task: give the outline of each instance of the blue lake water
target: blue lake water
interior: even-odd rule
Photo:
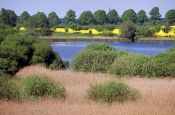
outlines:
[[[86,48],[87,45],[93,43],[106,43],[111,46],[117,49],[125,50],[131,53],[137,54],[154,55],[158,54],[167,50],[167,49],[172,47],[175,46],[175,42],[53,42],[51,46],[54,52],[58,53],[62,59],[70,62],[76,54],[77,54],[85,48]]]

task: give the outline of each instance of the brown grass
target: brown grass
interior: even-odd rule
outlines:
[[[142,97],[136,101],[132,102],[118,103],[114,103],[110,105],[102,103],[98,103],[90,101],[85,98],[86,90],[91,83],[102,82],[116,78],[103,74],[97,74],[87,73],[89,74],[81,73],[76,73],[68,71],[54,71],[47,69],[43,67],[35,66],[31,66],[23,69],[16,74],[22,78],[24,78],[31,74],[45,74],[49,76],[55,80],[63,84],[67,90],[67,97],[65,101],[61,101],[57,99],[47,99],[33,102],[27,101],[23,102],[9,101],[0,101],[0,115],[175,115],[175,79],[159,79],[133,78],[122,78],[124,81],[141,92]]]

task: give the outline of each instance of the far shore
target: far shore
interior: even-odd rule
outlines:
[[[39,38],[50,41],[59,42],[64,42],[69,41],[73,42],[80,41],[90,41],[94,42],[92,41],[103,42],[113,42],[118,41],[123,42],[127,42],[131,41],[131,40],[123,38],[122,38],[115,36],[83,36],[85,35],[81,36],[80,35],[74,36],[69,36],[71,35],[65,36],[66,35],[62,36],[40,36]],[[175,37],[148,37],[144,38],[139,38],[134,41],[139,42],[150,42],[163,41],[168,42],[172,41],[175,42]]]

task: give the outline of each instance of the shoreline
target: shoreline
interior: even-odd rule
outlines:
[[[123,42],[131,42],[131,40],[123,38],[121,38],[114,36],[115,37],[107,36],[39,36],[39,38],[47,41],[56,42],[67,42],[67,41],[71,42],[69,41],[74,42],[81,41],[100,42],[118,42],[116,41]],[[139,38],[134,41],[137,42],[161,42],[159,41],[166,42],[175,42],[175,38],[173,37],[174,38],[164,37],[148,37],[144,38]]]

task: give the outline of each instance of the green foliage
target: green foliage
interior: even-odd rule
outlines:
[[[41,29],[37,31],[37,35],[44,36],[50,36],[52,33],[50,29],[48,28],[41,28]]]
[[[21,68],[30,64],[36,64],[40,63],[45,65],[48,67],[52,64],[54,63],[54,68],[60,69],[65,67],[61,58],[54,53],[51,48],[49,43],[42,41],[35,37],[17,34],[12,34],[10,35],[9,35],[1,42],[0,47],[0,70],[4,72],[9,74],[13,74],[19,70]],[[61,65],[56,65],[56,64],[60,64]]]
[[[158,7],[154,7],[154,9],[153,7],[149,13],[150,17],[150,18],[154,25],[155,26],[156,25],[156,21],[159,21],[161,16],[159,10],[159,8]]]
[[[84,11],[80,16],[78,20],[81,24],[86,25],[92,24],[94,21],[94,17],[91,11]]]
[[[26,25],[32,28],[38,29],[39,28],[47,28],[49,26],[49,22],[47,16],[46,17],[45,13],[41,12],[38,12],[38,13],[30,17],[29,20],[28,20]]]
[[[132,88],[131,88],[127,85],[124,83],[120,81],[106,81],[108,82],[92,85],[90,87],[87,91],[87,97],[92,100],[100,102],[105,102],[109,103],[114,102],[120,102],[131,101],[135,100],[139,97],[139,93],[136,89]]]
[[[20,90],[20,98],[23,99],[34,99],[38,97],[45,97],[45,96],[61,98],[65,98],[65,89],[62,85],[51,80],[46,76],[32,75],[33,76],[29,76],[22,82]]]
[[[48,14],[49,27],[54,28],[52,27],[57,27],[59,23],[60,25],[61,22],[59,18],[55,12],[52,12]]]
[[[16,26],[17,18],[17,16],[13,10],[7,10],[3,8],[2,8],[0,12],[0,23],[6,24],[12,26]]]
[[[102,25],[97,25],[94,27],[97,31],[102,32],[104,28],[103,27]]]
[[[137,20],[136,14],[134,10],[133,9],[129,9],[125,11],[124,12],[122,16],[121,15],[122,22],[129,21],[131,21],[135,23]]]
[[[119,57],[116,59],[115,60],[113,64],[111,66],[108,71],[108,73],[116,75],[134,75],[135,70],[134,66],[132,62],[135,57],[134,55],[125,55],[120,57]]]
[[[54,70],[56,70],[65,69],[69,67],[68,63],[62,61],[60,57],[55,54],[55,58],[53,62],[49,65],[49,69],[50,68]]]
[[[19,95],[19,91],[18,88],[13,82],[9,81],[9,77],[6,75],[0,72],[0,99],[7,99],[5,100],[14,99],[18,99]]]
[[[175,70],[174,72],[175,66],[175,60],[174,62],[175,54],[175,48],[173,48],[169,50],[156,56],[152,57],[141,55],[124,55],[115,59],[114,63],[112,64],[108,70],[108,73],[116,75],[124,75],[135,76],[135,75],[153,77],[174,77],[175,75]]]
[[[71,8],[66,14],[65,18],[63,19],[65,19],[65,23],[68,24],[69,22],[73,22],[74,23],[76,19],[74,18],[76,18],[75,11],[74,12]]]
[[[121,37],[131,39],[133,42],[134,40],[136,28],[133,22],[131,21],[127,21],[125,22],[121,25],[121,33],[122,33]]]
[[[82,26],[78,24],[71,22],[69,22],[68,25],[68,27],[74,30],[81,30],[82,28]]]
[[[116,29],[114,28],[116,27],[110,24],[106,24],[102,27],[104,28],[103,31],[104,34],[108,34],[108,35],[112,34],[112,30]]]
[[[118,24],[120,20],[119,17],[119,16],[116,10],[114,9],[112,10],[110,10],[107,15],[109,23],[112,24]]]
[[[29,19],[30,18],[30,14],[26,11],[25,11],[22,13],[21,14],[19,17],[19,24],[23,26],[25,26],[25,25]]]
[[[137,26],[136,29],[136,33],[135,31],[136,37],[136,38],[147,37],[152,37],[154,35],[155,31],[155,29],[153,28],[148,27],[150,26]]]
[[[175,52],[174,48],[164,53],[162,53],[152,58],[152,60],[148,61],[149,62],[143,64],[143,71],[144,69],[143,73],[145,76],[154,77],[174,77],[175,75],[175,70],[174,72],[175,66],[174,62],[175,63],[174,59],[175,57]]]
[[[144,10],[140,10],[137,14],[137,22],[141,25],[144,23],[146,23],[144,22],[148,20],[148,18],[145,11]]]
[[[165,15],[166,20],[167,20],[169,25],[171,25],[175,24],[175,9],[170,9],[172,10],[167,11]]]
[[[166,33],[167,33],[171,30],[170,26],[165,26],[162,30]]]
[[[5,41],[5,37],[8,35],[9,35],[19,32],[17,30],[12,27],[9,26],[4,24],[0,24],[0,44],[4,39]]]
[[[72,66],[73,70],[77,71],[90,72],[106,72],[110,65],[113,63],[114,59],[118,57],[119,53],[113,48],[112,47],[105,44],[90,44],[87,48],[76,56],[74,58],[72,62]]]
[[[99,10],[94,13],[94,18],[97,24],[105,24],[107,21],[107,16],[105,11],[103,10]]]

